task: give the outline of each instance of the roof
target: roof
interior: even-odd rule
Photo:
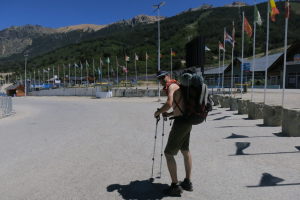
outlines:
[[[19,84],[15,84],[13,85],[12,85],[6,88],[6,90],[15,90],[21,85]]]
[[[265,71],[266,63],[266,56],[258,58],[255,59],[256,66],[254,66],[254,71]],[[279,53],[277,53],[275,54],[269,55],[269,64],[268,68],[281,56],[283,55],[283,52]],[[250,71],[252,71],[253,59],[244,59],[244,63],[250,63]],[[242,59],[240,58],[236,58],[241,62],[242,62]]]
[[[221,66],[223,67],[218,68],[220,67],[211,68],[204,71],[204,75],[213,74],[222,74],[224,71],[228,66]]]

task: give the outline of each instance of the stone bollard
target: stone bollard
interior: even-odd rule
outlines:
[[[264,104],[262,103],[258,103],[250,102],[248,108],[248,118],[251,119],[263,119],[263,112]]]
[[[214,101],[214,106],[218,106],[219,104],[219,96],[217,95],[212,95],[213,103]]]
[[[222,99],[220,103],[221,103],[221,107],[224,108],[229,108],[230,107],[229,100],[229,96],[222,96],[222,98],[220,99]]]
[[[229,102],[230,106],[230,111],[234,111],[238,110],[238,106],[237,99],[234,98],[230,98]]]
[[[264,125],[269,126],[281,126],[282,122],[282,108],[281,106],[277,106],[265,105],[263,109],[263,113]]]
[[[245,100],[239,99],[237,100],[238,108],[238,114],[248,114],[248,106],[250,102],[249,100]]]
[[[282,133],[291,137],[300,137],[300,110],[295,110],[283,109],[282,129]]]

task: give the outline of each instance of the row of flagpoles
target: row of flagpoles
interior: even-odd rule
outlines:
[[[251,26],[244,13],[242,13],[242,53],[241,58],[242,56],[241,71],[241,80],[240,89],[242,94],[243,81],[244,61],[244,35],[245,31],[249,37],[253,37],[253,51],[252,74],[252,82],[251,101],[253,101],[254,76],[256,64],[255,60],[256,30],[257,25],[261,26],[263,22],[257,6],[255,4],[254,9],[254,22],[253,20],[254,32]],[[232,47],[231,72],[231,88],[230,93],[232,96],[233,80],[233,67],[234,63],[233,62],[235,43],[235,27],[233,21],[232,36],[227,33],[226,28],[224,28],[224,40],[222,44],[219,40],[219,70],[221,66],[221,50],[223,53],[223,62],[222,85],[222,89],[224,92],[224,86],[225,56],[226,50],[225,51],[226,43],[230,43]],[[264,103],[266,103],[267,82],[269,62],[269,22],[271,17],[272,22],[276,22],[276,16],[280,13],[278,9],[274,0],[268,0],[267,13],[267,21],[266,44],[266,60],[265,73],[264,96]],[[284,57],[283,76],[282,99],[282,108],[284,105],[284,100],[286,68],[287,41],[288,27],[288,22],[290,14],[290,7],[289,0],[286,0],[285,5],[285,28],[284,51]],[[219,79],[220,81],[220,74]],[[221,70],[218,71],[221,72]]]
[[[86,72],[86,76],[82,74],[84,70],[84,65],[80,62],[79,64],[75,63],[67,66],[63,64],[62,66],[63,72],[63,81],[65,82],[67,76],[70,84],[71,73],[71,69],[72,69],[75,80],[74,80],[76,84],[78,80],[81,85],[83,81],[83,77],[85,77],[88,85],[88,78],[90,74],[89,72],[90,66],[86,59],[85,66]],[[98,80],[102,82],[103,80],[103,68],[106,62],[107,68],[107,82],[111,82],[111,74],[115,74],[112,66],[110,66],[111,61],[109,57],[105,57],[104,62],[100,56],[99,62],[99,66],[95,68],[95,60],[93,59],[92,71],[93,71],[92,75],[94,80],[93,79],[95,85],[96,81],[96,76],[95,72],[98,72]],[[128,80],[128,64],[130,60],[129,56],[125,55],[124,59],[125,63],[125,66],[122,66],[119,64],[117,56],[115,57],[116,61],[115,60],[117,74],[116,78],[116,82],[119,83],[119,67],[122,70],[126,77],[125,78],[127,84]],[[134,57],[134,61],[135,79],[137,85],[138,78],[137,61],[139,61],[139,57],[135,52]],[[145,74],[148,89],[148,64],[149,56],[147,52],[145,54],[145,69],[146,67]],[[53,79],[55,79],[55,73],[57,73],[58,80],[60,77],[60,71],[61,67],[58,65],[56,71],[55,68],[57,67],[52,66],[52,71]],[[171,49],[170,50],[170,65],[171,77],[173,69],[172,59],[175,55],[176,57],[176,52]],[[41,72],[44,80],[44,73],[48,73],[48,82],[50,81],[50,77],[51,69],[49,66],[47,69],[43,68]],[[79,70],[80,76],[80,80],[77,79],[77,70]],[[40,70],[37,70],[38,76],[40,82]],[[34,69],[33,74],[35,80],[36,74]],[[66,70],[67,72],[69,74],[66,74]]]

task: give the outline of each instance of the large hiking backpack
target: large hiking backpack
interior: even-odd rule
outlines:
[[[184,118],[190,123],[193,125],[197,125],[201,123],[206,120],[208,113],[208,112],[212,111],[213,102],[211,97],[209,94],[207,86],[204,82],[202,75],[189,71],[184,71],[180,77],[180,87],[184,101],[185,108],[183,113]]]

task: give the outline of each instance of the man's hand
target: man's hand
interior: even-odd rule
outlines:
[[[160,113],[161,115],[159,108],[154,114],[155,119],[156,118],[159,117]]]
[[[168,117],[172,115],[174,113],[172,112],[169,113],[166,112],[162,113],[163,118],[164,117]]]

